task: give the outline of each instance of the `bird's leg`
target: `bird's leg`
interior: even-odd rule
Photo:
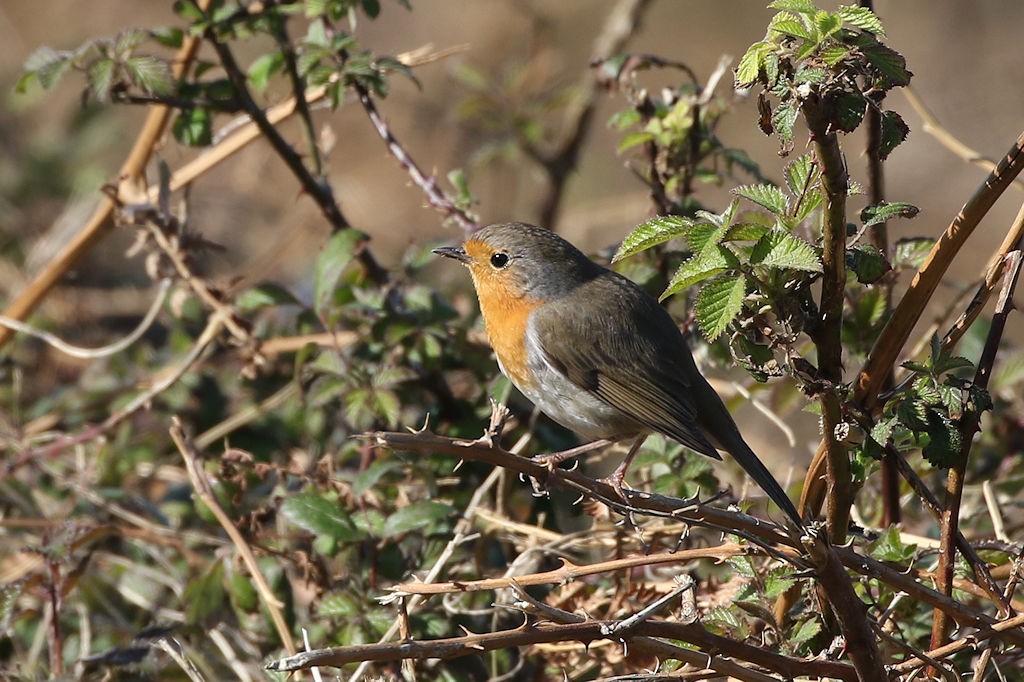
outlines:
[[[532,458],[535,461],[551,469],[552,469],[562,462],[573,457],[607,446],[615,442],[605,439],[600,439],[595,441],[562,451],[541,455],[537,455]]]
[[[626,472],[634,459],[640,448],[645,441],[647,436],[643,435],[635,440],[621,464],[615,469],[611,475],[601,480],[612,486],[623,500],[627,500],[623,490],[623,483]]]

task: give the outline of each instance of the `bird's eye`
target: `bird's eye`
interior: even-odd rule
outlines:
[[[498,252],[491,255],[490,260],[491,265],[496,269],[504,269],[510,262],[510,257],[507,253]]]

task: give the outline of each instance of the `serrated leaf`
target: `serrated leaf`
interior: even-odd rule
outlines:
[[[916,547],[912,545],[904,545],[899,527],[892,525],[870,545],[870,555],[877,560],[902,564],[912,559],[916,551]]]
[[[352,229],[343,229],[331,236],[317,257],[314,268],[314,308],[318,314],[322,313],[331,301],[334,290],[343,272],[351,262],[355,254],[355,250],[361,240],[362,234]]]
[[[699,325],[706,338],[710,341],[720,336],[740,312],[746,292],[746,285],[743,276],[725,277],[712,281],[702,288],[696,299],[695,308],[696,318]]]
[[[904,121],[900,115],[893,111],[887,110],[882,113],[881,120],[881,139],[879,147],[879,155],[882,160],[886,159],[896,147],[904,141],[909,134],[910,130],[908,125]]]
[[[883,81],[882,85],[887,89],[895,87],[903,87],[909,85],[913,74],[907,70],[905,58],[895,50],[879,43],[873,39],[860,41],[861,52],[870,64],[875,67],[881,76]]]
[[[788,145],[793,139],[793,133],[798,114],[798,106],[795,100],[790,100],[777,107],[772,116],[772,125],[780,140],[784,145]]]
[[[871,439],[883,446],[889,442],[893,432],[898,424],[898,420],[894,415],[880,420],[874,424],[870,431],[870,435]]]
[[[34,76],[44,90],[50,90],[71,65],[73,57],[73,53],[66,51],[56,51],[46,46],[42,46],[35,50],[26,60],[23,67],[27,74]],[[24,77],[18,82],[18,92],[24,92],[24,87],[27,81]]]
[[[748,86],[756,81],[760,74],[764,60],[776,48],[772,43],[761,41],[751,45],[741,58],[735,73],[735,82],[737,86],[742,87]]]
[[[768,8],[800,13],[808,15],[813,15],[817,10],[812,0],[774,0],[768,4]]]
[[[819,11],[814,18],[818,33],[817,41],[822,42],[842,27],[843,19],[837,14],[825,11]]]
[[[866,113],[867,107],[867,99],[858,93],[843,93],[835,102],[835,112],[832,118],[837,129],[848,133],[854,131],[861,123]]]
[[[876,247],[864,244],[858,244],[846,251],[846,263],[848,268],[854,272],[858,282],[865,284],[872,284],[876,282],[892,269],[886,259]]]
[[[818,55],[822,62],[829,66],[834,66],[844,59],[850,52],[848,47],[841,45],[832,45],[826,47],[820,51]]]
[[[114,71],[114,61],[111,59],[104,58],[95,60],[88,68],[87,72],[90,89],[96,99],[101,102],[105,102],[108,98],[113,85]]]
[[[822,267],[820,257],[813,247],[801,239],[782,229],[773,229],[758,241],[754,246],[750,256],[750,263],[772,268],[781,269],[792,269],[813,272],[822,272]]]
[[[658,216],[639,225],[623,240],[612,260],[613,263],[657,245],[685,235],[693,225],[693,219],[680,216],[669,215],[667,216]]]
[[[881,37],[885,35],[882,23],[878,17],[869,9],[865,7],[853,6],[840,6],[838,12],[839,17],[845,22],[855,27],[875,34]]]
[[[900,422],[912,432],[917,433],[925,432],[928,428],[928,411],[927,406],[922,402],[912,399],[904,399],[899,402],[896,407],[896,415]]]
[[[173,80],[170,66],[163,60],[153,56],[141,55],[132,57],[125,61],[124,65],[131,77],[133,83],[148,93],[161,95],[170,93],[173,88]]]
[[[316,535],[320,535],[344,542],[350,542],[362,539],[362,535],[357,529],[350,516],[339,501],[328,499],[316,493],[300,493],[287,497],[281,506],[280,512],[285,519],[305,530]]]
[[[738,260],[734,254],[725,247],[718,244],[713,244],[700,253],[695,255],[680,265],[658,300],[662,300],[708,278],[734,268],[738,267]]]
[[[813,617],[800,623],[794,628],[788,629],[786,640],[792,644],[800,644],[808,642],[820,633],[822,628],[820,622]]]
[[[804,154],[788,163],[785,167],[784,172],[786,180],[786,184],[791,194],[798,196],[802,195],[813,183],[812,174],[816,178],[818,174],[818,168],[811,154]]]
[[[927,416],[928,422],[927,432],[930,440],[922,449],[922,455],[934,466],[938,468],[948,468],[959,456],[962,444],[962,435],[957,425],[946,415],[934,409],[930,409]]]
[[[368,491],[377,485],[380,480],[386,475],[394,471],[399,471],[405,466],[401,461],[392,459],[385,460],[377,459],[364,470],[357,474],[352,483],[352,494],[357,497],[361,497]]]
[[[786,35],[810,41],[817,39],[807,28],[802,21],[786,13],[778,13],[770,22],[768,29],[770,35]]]
[[[914,218],[919,212],[918,207],[906,202],[883,202],[867,206],[861,212],[860,217],[864,227],[870,227],[887,221],[891,219],[900,217],[905,218]]]
[[[733,194],[746,199],[768,210],[777,216],[785,215],[788,208],[788,201],[786,195],[777,187],[767,184],[758,184],[735,187],[732,191]]]
[[[383,537],[389,538],[415,530],[428,531],[432,523],[444,518],[453,512],[453,508],[447,504],[431,500],[427,500],[411,504],[396,511],[388,517],[383,530]]]
[[[722,240],[723,241],[735,242],[744,241],[755,242],[762,238],[771,228],[767,225],[750,222],[742,222],[730,226]]]

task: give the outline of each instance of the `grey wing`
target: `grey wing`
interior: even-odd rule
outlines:
[[[534,329],[559,329],[559,334],[537,334],[537,340],[548,361],[574,383],[646,427],[670,437],[709,457],[721,459],[717,451],[697,426],[692,382],[691,378],[697,371],[685,342],[671,318],[653,299],[639,291],[628,291],[635,285],[608,271],[608,279],[597,279],[584,285],[592,289],[589,293],[603,303],[598,314],[574,308],[566,310],[538,309]],[[641,325],[654,334],[640,334]]]

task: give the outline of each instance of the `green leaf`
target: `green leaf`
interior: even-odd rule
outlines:
[[[210,564],[209,568],[186,584],[182,595],[183,603],[187,605],[185,612],[185,621],[191,625],[200,625],[216,612],[225,607],[224,570],[222,560],[215,560]]]
[[[91,64],[87,70],[90,89],[97,101],[104,102],[109,98],[110,92],[114,83],[114,67],[115,65],[113,59],[98,59]]]
[[[825,11],[820,11],[815,14],[815,23],[819,34],[817,39],[820,43],[837,31],[842,27],[843,21],[840,15]]]
[[[850,53],[850,49],[846,46],[838,44],[828,46],[820,51],[818,57],[828,66],[834,66],[847,57]]]
[[[787,164],[784,171],[787,187],[794,196],[800,196],[811,187],[818,176],[818,167],[811,154],[804,154]]]
[[[737,86],[742,87],[748,86],[757,81],[766,57],[775,50],[775,46],[771,43],[762,40],[751,45],[741,58],[736,70],[735,79]]]
[[[881,139],[879,149],[879,155],[882,160],[886,159],[896,147],[904,141],[910,132],[909,126],[905,123],[900,115],[893,111],[887,110],[882,113],[881,120]]]
[[[813,272],[822,272],[822,267],[820,257],[816,251],[810,244],[782,229],[773,229],[758,241],[754,246],[750,256],[750,263],[766,267],[786,270],[791,269]]]
[[[761,206],[777,216],[782,216],[786,214],[788,207],[787,197],[779,188],[768,184],[738,186],[732,190],[733,194],[747,199],[752,202]]]
[[[445,518],[454,512],[453,506],[440,502],[431,500],[427,500],[408,505],[399,509],[388,517],[384,527],[383,534],[384,538],[391,538],[415,530],[419,530],[425,533],[433,532],[434,523]]]
[[[330,237],[317,257],[314,267],[314,308],[318,314],[322,314],[330,303],[336,286],[346,268],[351,262],[362,237],[358,231],[348,228],[339,231]]]
[[[289,291],[283,287],[273,282],[264,282],[243,291],[235,300],[235,305],[242,313],[251,313],[263,308],[284,305],[299,305],[298,299]]]
[[[911,560],[916,552],[916,546],[903,544],[899,528],[894,525],[888,528],[871,546],[869,551],[871,556],[877,560],[902,564]]]
[[[350,593],[342,592],[333,592],[322,596],[317,600],[316,607],[316,611],[317,615],[323,618],[345,618],[363,615],[363,609]]]
[[[692,257],[679,266],[659,300],[663,300],[694,284],[731,269],[737,268],[739,264],[735,255],[725,247],[719,244],[712,244],[708,248]]]
[[[774,38],[780,35],[786,35],[809,41],[814,41],[818,38],[810,32],[803,22],[796,17],[786,12],[780,12],[773,17],[768,26],[768,33]]]
[[[818,11],[812,0],[774,0],[768,4],[768,8],[800,13],[807,15],[812,15]]]
[[[653,218],[637,226],[622,242],[612,260],[613,263],[657,245],[685,235],[694,225],[693,220],[682,216],[668,215]]]
[[[855,27],[875,34],[881,37],[885,35],[882,23],[878,17],[869,9],[865,7],[853,6],[839,6],[838,16],[845,22]]]
[[[261,91],[267,87],[270,78],[275,74],[280,71],[284,64],[284,55],[280,52],[272,52],[261,56],[254,60],[250,66],[248,71],[247,78],[256,90]]]
[[[172,131],[175,139],[187,146],[209,146],[212,142],[212,123],[209,110],[202,107],[198,108],[182,110],[175,119]]]
[[[935,243],[935,239],[924,237],[903,238],[896,242],[893,254],[893,263],[895,267],[917,269],[921,267],[927,257],[931,252]]]
[[[909,85],[913,74],[907,70],[905,58],[901,54],[889,47],[881,44],[872,38],[862,35],[862,39],[858,41],[863,55],[871,65],[877,69],[882,81],[881,85],[886,89],[897,87],[903,87]]]
[[[927,432],[930,440],[922,449],[922,455],[934,466],[938,468],[948,468],[958,458],[962,445],[962,435],[957,425],[946,415],[934,409],[930,409],[927,414],[928,424]]]
[[[794,98],[779,105],[772,116],[772,126],[783,145],[787,145],[793,141],[793,132],[798,113],[798,104]]]
[[[173,88],[173,80],[170,66],[164,60],[151,56],[141,55],[127,59],[124,65],[134,83],[148,93],[164,95],[170,93]]]
[[[373,19],[377,18],[380,12],[380,4],[378,0],[361,0],[360,5],[369,18]]]
[[[900,422],[912,432],[917,433],[925,432],[928,428],[928,412],[927,405],[920,401],[913,399],[903,399],[896,405],[896,415]]]
[[[56,51],[49,47],[43,46],[36,49],[26,60],[23,67],[26,72],[26,76],[34,76],[44,90],[50,90],[71,65],[73,57],[73,53],[66,51]],[[24,92],[28,80],[24,77],[18,81],[18,93]]]
[[[819,634],[822,628],[821,623],[813,617],[800,623],[794,628],[789,629],[787,633],[786,640],[792,644],[802,644],[808,642]]]
[[[880,420],[874,424],[870,432],[870,438],[880,445],[885,446],[889,441],[898,423],[896,416],[891,416]]]
[[[917,206],[904,202],[883,202],[867,206],[861,212],[860,217],[864,227],[870,227],[887,221],[891,219],[900,217],[905,218],[913,218],[920,212]]]
[[[647,131],[634,131],[628,133],[622,137],[617,147],[617,153],[620,154],[632,148],[654,140],[656,136],[652,133]]]
[[[846,251],[846,263],[848,268],[854,272],[858,282],[865,284],[872,284],[876,282],[892,269],[886,259],[876,247],[864,244],[859,244]]]
[[[866,113],[867,107],[867,99],[858,93],[843,93],[835,102],[834,114],[832,118],[837,129],[848,133],[854,131],[861,123]]]
[[[306,492],[288,496],[281,505],[280,512],[285,519],[305,530],[319,536],[324,536],[344,542],[351,542],[361,540],[361,535],[350,516],[339,501],[335,499],[328,499],[318,494]]]
[[[741,310],[746,291],[745,279],[740,276],[722,278],[711,282],[702,288],[697,297],[695,307],[696,318],[700,327],[706,338],[710,341],[718,337],[736,317]]]

